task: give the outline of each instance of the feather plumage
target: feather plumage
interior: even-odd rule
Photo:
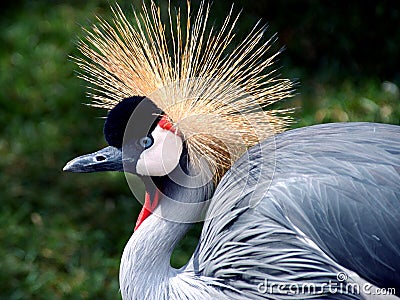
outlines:
[[[118,5],[113,9],[114,17],[113,24],[99,18],[99,24],[86,31],[87,35],[78,46],[84,57],[74,59],[82,70],[81,77],[93,85],[90,95],[93,99],[92,105],[101,108],[111,109],[122,99],[135,95],[146,96],[156,104],[185,138],[191,160],[195,165],[200,166],[200,161],[205,158],[219,179],[232,164],[232,163],[250,147],[258,143],[267,137],[285,130],[290,121],[290,110],[263,110],[268,106],[292,95],[293,81],[278,78],[274,70],[269,70],[279,52],[268,56],[273,38],[265,42],[265,26],[256,25],[241,42],[234,46],[234,29],[238,19],[230,10],[220,29],[208,28],[209,5],[202,2],[196,14],[192,17],[189,1],[187,5],[187,16],[183,19],[180,9],[174,14],[169,6],[167,23],[163,22],[160,10],[155,3],[151,2],[149,9],[144,3],[141,12],[135,12],[131,23]],[[229,53],[226,48],[234,48]]]

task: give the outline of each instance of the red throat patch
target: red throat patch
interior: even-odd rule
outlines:
[[[145,197],[145,202],[139,215],[134,230],[136,231],[145,219],[152,214],[152,213],[157,206],[159,201],[159,190],[157,189],[154,195],[154,198],[151,202],[150,195],[147,191]]]

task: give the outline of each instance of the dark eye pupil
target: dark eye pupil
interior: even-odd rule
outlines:
[[[144,147],[145,148],[149,148],[153,143],[153,139],[151,137],[147,136],[146,137],[142,137],[139,141],[140,146]]]

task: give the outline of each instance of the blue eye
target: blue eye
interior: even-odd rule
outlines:
[[[140,146],[141,146],[146,149],[152,146],[154,141],[153,142],[153,138],[150,136],[146,136],[141,138],[140,138],[139,142]]]

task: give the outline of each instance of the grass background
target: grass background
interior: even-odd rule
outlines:
[[[110,19],[109,2],[100,0],[80,1],[26,1],[3,2],[0,14],[0,211],[0,299],[118,299],[118,273],[119,261],[123,248],[133,229],[140,206],[131,194],[123,174],[110,173],[94,174],[64,174],[61,170],[65,163],[75,156],[106,146],[102,134],[104,112],[81,104],[89,101],[85,96],[85,83],[73,75],[77,68],[69,59],[69,55],[77,55],[76,42],[82,34],[81,26],[87,27],[94,22],[97,15]],[[243,8],[237,35],[244,35],[260,18],[270,24],[269,30],[271,34],[278,32],[278,47],[286,47],[277,64],[283,76],[299,80],[298,94],[284,105],[298,107],[295,127],[327,122],[348,121],[370,121],[400,124],[400,63],[400,9],[397,1],[349,1],[343,2],[289,1],[264,1],[259,3],[235,2],[235,9]],[[196,229],[186,238],[175,252],[172,261],[175,266],[183,265],[196,243]],[[231,2],[215,1],[211,20],[220,20],[230,8]],[[120,2],[124,9],[130,10],[131,3]],[[175,5],[184,5],[185,1],[171,1]],[[133,7],[140,7],[140,1],[133,1]]]

